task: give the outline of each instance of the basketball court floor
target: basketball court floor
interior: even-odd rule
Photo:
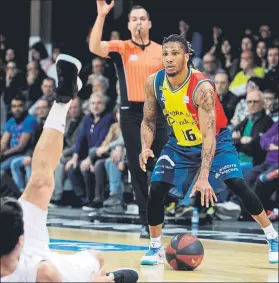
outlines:
[[[163,243],[165,247],[171,237],[179,233],[191,233],[197,235],[204,247],[204,258],[200,266],[195,271],[173,271],[166,261],[164,265],[154,266],[140,266],[140,262],[141,256],[145,253],[148,248],[149,240],[139,238],[140,225],[136,224],[123,224],[92,222],[85,219],[72,219],[65,217],[58,217],[50,214],[48,221],[49,231],[51,240],[50,247],[51,249],[60,253],[71,253],[85,249],[94,249],[104,251],[107,270],[110,271],[114,269],[127,267],[135,269],[139,274],[139,282],[278,282],[278,265],[270,265],[267,260],[268,252],[268,247],[264,239],[263,233],[258,228],[257,224],[252,222],[239,222],[231,221],[215,222],[210,225],[204,225],[200,227],[195,227],[180,225],[167,224],[164,229]],[[275,228],[278,229],[277,223]]]

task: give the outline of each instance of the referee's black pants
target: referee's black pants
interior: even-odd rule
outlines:
[[[143,115],[143,103],[133,103],[128,109],[121,109],[120,116],[121,124],[121,128],[127,153],[128,165],[131,175],[131,179],[136,199],[136,202],[139,208],[139,214],[142,225],[147,225],[147,212],[146,214],[148,195],[148,189],[149,187],[147,174],[141,170],[139,163],[139,156],[141,152],[141,137],[140,132]],[[154,151],[155,158],[154,160],[150,159],[147,165],[147,169],[151,170],[154,168],[155,162],[158,158],[162,149],[168,140],[166,122],[161,110],[158,105],[158,112],[156,132],[156,136],[151,149]]]

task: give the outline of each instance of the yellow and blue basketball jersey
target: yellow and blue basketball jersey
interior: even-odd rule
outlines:
[[[164,69],[155,74],[154,84],[155,94],[158,101],[167,120],[170,136],[175,137],[179,146],[194,146],[202,144],[202,137],[199,126],[198,114],[198,110],[194,100],[195,91],[202,82],[209,81],[214,87],[214,83],[202,73],[193,69],[189,69],[189,75],[181,86],[177,89],[172,89],[169,83]],[[222,128],[226,128],[227,123],[227,119],[221,104],[215,93],[216,97],[216,134],[218,134]]]

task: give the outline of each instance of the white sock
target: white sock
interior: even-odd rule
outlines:
[[[67,103],[60,103],[54,102],[52,107],[46,120],[44,126],[44,128],[49,128],[54,129],[64,134],[65,130],[66,119],[68,111],[70,107],[72,100]]]
[[[278,235],[277,231],[274,228],[272,224],[271,223],[268,227],[264,228],[262,228],[268,240],[269,239],[275,239]]]
[[[160,248],[161,246],[161,236],[160,236],[156,238],[151,238],[150,245],[150,247],[155,248]]]

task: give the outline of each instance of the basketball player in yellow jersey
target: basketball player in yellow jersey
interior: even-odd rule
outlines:
[[[234,192],[242,201],[247,210],[260,225],[264,232],[269,246],[269,263],[278,263],[278,234],[269,220],[260,201],[254,192],[247,187],[243,179],[237,152],[233,144],[231,132],[226,128],[227,120],[222,107],[215,92],[214,83],[202,73],[193,69],[190,64],[189,56],[190,48],[186,40],[178,35],[172,35],[164,39],[162,55],[164,68],[148,79],[145,89],[146,95],[146,101],[144,107],[144,117],[141,128],[142,152],[139,157],[142,170],[146,171],[146,162],[148,158],[154,156],[151,147],[154,139],[157,108],[157,102],[162,109],[168,122],[169,128],[169,141],[163,149],[153,172],[147,208],[147,214],[151,237],[150,248],[140,263],[144,265],[152,265],[164,262],[164,252],[161,241],[162,224],[164,220],[164,198],[169,193],[177,198],[183,198],[199,191],[201,196],[201,206],[215,205],[216,197],[214,191],[218,188],[227,188]]]

